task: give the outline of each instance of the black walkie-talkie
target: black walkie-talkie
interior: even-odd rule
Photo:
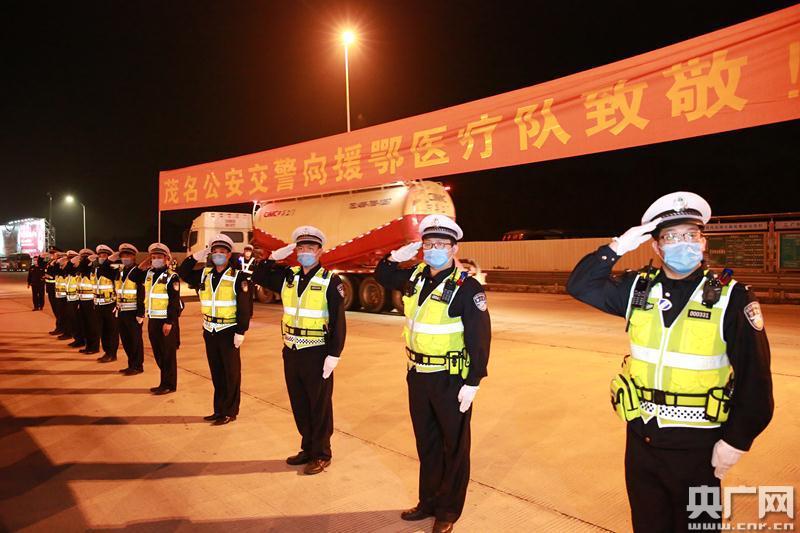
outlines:
[[[636,279],[630,307],[627,318],[625,331],[629,331],[630,319],[634,309],[650,310],[654,305],[648,303],[648,298],[654,277],[651,275],[653,268],[651,259],[644,274],[639,274]]]

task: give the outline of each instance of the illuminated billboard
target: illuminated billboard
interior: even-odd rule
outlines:
[[[41,254],[45,249],[45,240],[46,234],[45,219],[41,218],[30,218],[18,220],[10,221],[1,226],[2,230],[3,246],[2,255],[7,257],[14,254],[23,253],[33,256]]]

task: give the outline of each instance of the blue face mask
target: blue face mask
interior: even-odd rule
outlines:
[[[680,274],[687,274],[696,269],[703,259],[702,243],[695,243],[679,242],[677,243],[663,245],[661,249],[664,257],[664,261],[670,269]]]
[[[226,254],[222,253],[212,253],[211,256],[212,263],[217,266],[222,266],[226,264],[227,260]]]
[[[450,259],[448,251],[443,249],[442,250],[432,249],[423,251],[424,262],[434,269],[439,269],[445,266]]]
[[[164,268],[165,264],[165,260],[163,259],[152,259],[151,262],[151,266],[156,269]]]
[[[306,253],[301,253],[297,254],[297,258],[300,265],[307,268],[312,266],[317,262],[316,254],[312,253]]]
[[[132,258],[124,257],[126,258],[121,258],[121,262],[123,265],[124,266],[130,266],[134,264],[134,259]]]

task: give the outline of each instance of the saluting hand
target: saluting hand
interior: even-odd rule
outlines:
[[[617,255],[621,256],[628,252],[632,251],[651,238],[650,233],[655,230],[661,220],[657,219],[646,224],[639,226],[632,227],[620,236],[613,239],[609,246]]]
[[[108,256],[109,261],[110,261],[114,262],[119,260],[119,252],[115,252]]]
[[[193,258],[198,262],[205,262],[210,252],[210,249],[211,248],[207,247],[203,249],[198,251],[193,254]]]
[[[398,249],[391,252],[390,257],[392,261],[400,263],[408,261],[416,257],[419,250],[423,243],[419,241],[407,244]]]
[[[148,258],[139,263],[138,268],[141,270],[145,271],[150,269],[151,265],[151,260],[148,256]]]
[[[277,261],[284,259],[290,256],[296,247],[296,243],[291,243],[275,250],[270,254],[269,259]]]

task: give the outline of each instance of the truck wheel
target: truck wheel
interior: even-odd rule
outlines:
[[[404,307],[403,296],[401,291],[396,289],[391,291],[391,301],[392,307],[398,311],[401,315],[404,314]]]
[[[345,310],[352,310],[358,308],[358,301],[357,292],[359,284],[359,279],[355,276],[339,274],[339,276],[342,282],[344,290],[344,306]]]
[[[359,290],[359,297],[364,311],[375,313],[385,310],[390,303],[390,299],[385,288],[373,277],[369,276],[362,281]]]
[[[268,289],[258,285],[256,285],[256,297],[259,302],[265,304],[273,303],[275,301],[276,297],[275,293]]]

